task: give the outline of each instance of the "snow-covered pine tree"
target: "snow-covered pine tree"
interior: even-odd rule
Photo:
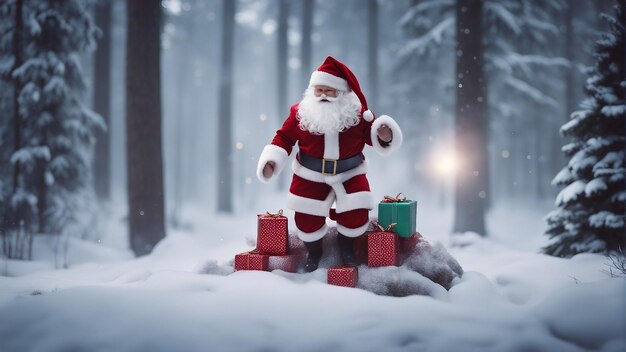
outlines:
[[[20,222],[25,221],[29,231],[52,233],[70,233],[81,236],[80,230],[95,211],[95,200],[91,186],[91,173],[90,169],[95,129],[105,127],[100,117],[88,109],[82,102],[82,94],[85,89],[79,55],[94,48],[94,36],[96,31],[88,12],[91,1],[68,0],[60,1],[28,1],[14,0],[3,2],[3,12],[11,13],[9,17],[13,24],[5,34],[10,35],[9,45],[2,40],[2,69],[10,67],[10,78],[17,93],[12,108],[12,125],[18,126],[13,137],[19,141],[13,145],[11,162],[17,176],[12,188],[8,208],[4,214],[8,224],[16,229]]]
[[[610,24],[610,30],[597,41],[595,47],[595,65],[590,71],[586,87],[587,99],[581,103],[582,110],[573,113],[570,120],[560,128],[562,135],[571,138],[571,142],[562,148],[566,155],[572,159],[553,180],[553,184],[566,187],[556,197],[556,209],[547,216],[548,227],[547,234],[552,238],[551,243],[543,249],[545,253],[556,256],[569,257],[579,253],[586,252],[610,254],[624,248],[626,244],[625,212],[626,208],[626,170],[625,159],[626,137],[626,87],[625,48],[626,0],[618,0],[614,18],[604,15]]]

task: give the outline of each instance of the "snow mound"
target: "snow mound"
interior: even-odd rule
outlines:
[[[440,299],[444,299],[455,280],[463,275],[463,270],[459,263],[450,255],[442,244],[438,243],[432,246],[423,239],[414,247],[411,255],[404,259],[401,266],[394,266],[374,268],[363,265],[358,266],[359,273],[358,288],[380,295],[400,297],[415,295],[425,295]],[[337,242],[338,233],[336,227],[330,227],[323,241],[323,255],[320,261],[319,268],[314,273],[306,274],[283,273],[276,270],[274,272],[292,281],[300,282],[312,279],[326,284],[326,273],[327,269],[335,266],[342,265]],[[197,272],[209,274],[226,275],[233,272],[232,266],[220,266],[214,261],[209,261]],[[301,242],[296,236],[290,236],[290,247],[300,250],[305,250]],[[374,223],[370,224],[369,231],[374,231]]]
[[[402,297],[413,295],[426,295],[441,300],[447,300],[447,292],[445,288],[428,278],[415,271],[409,269],[405,266],[397,267],[391,266],[387,267],[371,268],[364,266],[359,266],[359,279],[357,287],[379,295]]]
[[[572,283],[555,291],[546,299],[531,310],[542,319],[552,333],[561,339],[572,342],[584,349],[610,351],[624,351],[626,347],[626,314],[615,314],[615,310],[625,307],[624,293],[626,293],[626,280],[616,279],[589,283]]]
[[[403,267],[405,267],[420,274],[448,290],[452,287],[454,279],[462,277],[464,271],[457,260],[452,257],[441,243],[437,243],[432,247],[426,242],[421,242],[417,244],[417,252],[411,256],[403,263]]]

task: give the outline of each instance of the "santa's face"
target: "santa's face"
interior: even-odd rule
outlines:
[[[361,105],[355,93],[341,91],[325,86],[314,86],[307,89],[302,100],[299,105],[298,112],[299,125],[301,129],[314,134],[322,134],[343,131],[358,124],[360,120],[360,115]]]
[[[323,85],[313,86],[314,90],[314,93],[315,97],[320,98],[322,99],[320,101],[333,101],[337,100],[332,98],[337,98],[338,92],[336,89]]]

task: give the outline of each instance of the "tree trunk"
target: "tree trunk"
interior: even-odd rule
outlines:
[[[15,26],[13,39],[14,65],[14,70],[22,65],[22,49],[21,34],[23,30],[23,0],[16,0]],[[18,151],[21,147],[21,122],[19,110],[19,97],[21,89],[21,83],[18,78],[13,78],[14,88],[13,114],[14,144],[14,152]],[[15,161],[13,172],[13,193],[15,193],[19,185],[20,163]]]
[[[128,21],[126,75],[126,97],[127,155],[128,181],[129,222],[131,248],[137,256],[150,253],[155,245],[165,236],[162,146],[161,118],[160,38],[162,14],[160,0],[128,0],[127,5]]]
[[[175,111],[177,117],[177,121],[174,125],[174,136],[175,140],[174,145],[174,155],[173,160],[174,164],[173,185],[173,192],[171,220],[173,228],[178,228],[181,224],[180,219],[183,195],[183,185],[185,184],[184,175],[184,171],[185,163],[183,163],[184,158],[183,147],[184,133],[187,132],[186,128],[186,121],[187,119],[185,105],[185,99],[187,92],[185,88],[186,86],[185,82],[186,74],[191,66],[189,62],[190,53],[187,49],[185,43],[181,43],[179,49],[182,54],[179,58],[179,63],[177,68],[176,87],[177,98]]]
[[[574,20],[574,7],[575,5],[573,0],[569,0],[566,5],[566,10],[564,11],[565,17],[565,33],[564,58],[570,62],[570,67],[566,69],[565,86],[566,101],[564,119],[564,123],[569,121],[569,116],[575,110],[577,105],[575,89],[577,89],[575,76],[576,74],[576,62],[574,50],[575,46],[574,28],[573,24]]]
[[[283,116],[286,112],[287,84],[287,75],[288,43],[287,39],[288,25],[288,13],[289,9],[288,0],[280,0],[279,3],[277,42],[277,116],[279,116],[279,122],[282,122]]]
[[[532,156],[533,160],[532,167],[533,174],[532,177],[535,183],[534,188],[534,193],[537,199],[541,199],[545,194],[543,185],[545,178],[543,178],[544,174],[543,165],[543,159],[544,141],[547,137],[546,133],[547,127],[545,121],[549,113],[546,108],[538,107],[537,110],[538,114],[535,117],[535,122],[536,130],[533,134],[533,149]]]
[[[94,160],[94,187],[97,195],[100,200],[107,201],[110,199],[110,132],[110,114],[111,108],[110,104],[111,90],[111,28],[112,0],[105,0],[100,2],[95,11],[95,20],[97,27],[101,28],[102,34],[95,53],[94,64],[94,88],[93,93],[94,111],[100,115],[108,126],[106,131],[96,130],[96,140]]]
[[[379,47],[379,42],[378,38],[379,26],[378,22],[379,12],[378,0],[368,0],[368,53],[369,83],[369,91],[367,95],[368,105],[372,111],[377,107],[379,94],[378,92],[379,80],[378,53]]]
[[[487,134],[487,105],[485,79],[483,72],[482,13],[483,0],[457,0],[456,11],[457,26],[456,31],[456,50],[457,54],[456,63],[457,82],[456,95],[456,146],[457,156],[462,160],[462,164],[457,174],[455,194],[455,215],[454,232],[461,232],[472,231],[485,236],[485,218],[488,175]]]
[[[312,34],[314,5],[314,0],[303,0],[302,27],[301,61],[301,81],[302,89],[307,88],[312,70],[311,66],[312,44],[311,38]]]
[[[223,15],[221,67],[219,90],[220,97],[219,102],[218,131],[218,179],[217,192],[218,196],[217,205],[217,211],[222,212],[231,213],[233,209],[232,200],[232,170],[233,166],[232,125],[232,114],[231,110],[233,69],[234,21],[236,0],[223,0]]]
[[[288,0],[279,0],[278,24],[277,39],[277,109],[278,127],[282,124],[284,118],[288,113],[287,99],[288,71],[288,39],[287,35],[288,31],[288,23],[289,5]],[[286,173],[281,173],[277,178],[276,187],[279,189],[283,189],[286,182]]]
[[[195,16],[181,24],[177,25],[183,30],[184,38],[177,43],[177,54],[175,110],[176,121],[173,127],[174,149],[173,158],[173,194],[171,204],[172,212],[170,218],[173,227],[178,228],[182,225],[181,218],[183,202],[189,198],[190,189],[197,189],[194,180],[190,180],[189,176],[199,172],[191,168],[194,164],[194,158],[192,158],[195,148],[188,148],[191,144],[195,147],[197,126],[190,125],[190,116],[198,116],[191,109],[194,104],[189,104],[196,98],[190,95],[194,93],[188,90],[189,83],[193,84],[194,65],[192,48],[196,45],[193,40],[196,27]]]
[[[38,232],[39,233],[48,233],[46,210],[47,210],[47,195],[48,189],[45,178],[46,167],[46,163],[42,161],[38,161],[36,168],[36,184],[35,184],[37,191]],[[48,145],[45,141],[42,145]]]

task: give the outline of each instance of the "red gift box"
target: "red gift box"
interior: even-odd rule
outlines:
[[[288,251],[288,218],[282,215],[282,209],[276,214],[267,213],[258,215],[257,250],[262,254],[280,256],[287,255]]]
[[[269,259],[268,255],[261,254],[256,250],[246,252],[235,255],[235,271],[244,270],[260,270],[264,271],[268,270]]]
[[[328,269],[327,274],[327,280],[328,284],[339,286],[352,287],[356,287],[358,280],[358,268],[354,266],[346,265],[335,267]]]
[[[290,272],[294,273],[297,272],[299,265],[302,260],[303,256],[296,254],[290,254],[292,255],[278,256],[269,256],[268,271],[277,270],[282,270],[286,272]]]
[[[399,243],[398,236],[396,233],[384,231],[385,232],[376,232],[368,235],[368,266],[372,267],[389,266],[399,266]]]

